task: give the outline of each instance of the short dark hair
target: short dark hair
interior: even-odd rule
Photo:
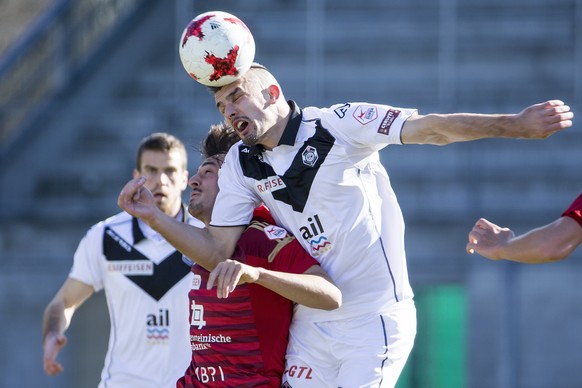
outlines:
[[[263,65],[259,63],[255,62],[254,61],[249,69],[261,69],[266,71],[270,73],[270,71]],[[216,94],[223,86],[227,86],[229,84],[218,87],[208,86],[207,87],[207,88],[212,95]]]
[[[212,125],[206,137],[201,141],[201,153],[204,159],[221,154],[226,154],[231,147],[233,145],[240,140],[240,138],[235,130],[224,122]]]
[[[187,153],[183,142],[173,135],[163,132],[157,132],[149,135],[142,139],[138,147],[136,162],[136,168],[139,172],[141,169],[141,162],[142,154],[146,151],[155,151],[169,153],[175,150],[179,151],[183,159],[183,168],[187,170]]]

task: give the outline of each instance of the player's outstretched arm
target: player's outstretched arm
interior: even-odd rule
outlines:
[[[423,144],[444,145],[456,142],[461,142],[493,137],[506,138],[543,139],[558,131],[572,126],[573,112],[570,111],[570,107],[559,100],[550,100],[545,102],[533,105],[526,108],[518,114],[481,114],[465,113],[443,114],[415,115],[408,118],[403,127],[401,136],[403,144]]]
[[[340,307],[342,303],[342,293],[319,265],[312,266],[304,274],[295,274],[269,270],[244,264],[234,260],[226,260],[218,265],[210,274],[207,286],[209,290],[216,284],[218,298],[227,298],[239,283],[255,283],[271,290],[290,300],[308,307],[328,310],[332,310]]]
[[[576,221],[569,217],[561,217],[549,224],[532,230],[517,237],[509,228],[503,228],[484,219],[478,220],[470,232],[468,237],[469,241],[466,247],[468,253],[477,253],[490,259],[497,260],[503,259],[513,261],[532,264],[559,261],[569,256],[582,242],[582,229]]]
[[[64,368],[56,359],[61,349],[65,346],[67,339],[64,333],[68,327],[74,311],[88,298],[93,294],[94,290],[91,286],[72,278],[68,278],[46,308],[44,313],[43,322],[43,366],[45,371],[48,375],[53,376],[63,372]]]
[[[118,205],[129,214],[142,219],[162,236],[180,252],[206,269],[210,271],[219,263],[225,259],[230,257],[234,251],[238,239],[244,230],[244,226],[238,227],[210,227],[201,229],[181,222],[169,216],[160,210],[156,205],[152,193],[144,185],[146,179],[143,177],[129,181],[122,190],[118,198]]]

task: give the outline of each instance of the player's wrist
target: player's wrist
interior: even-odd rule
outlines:
[[[155,206],[154,205],[155,209],[151,213],[140,218],[148,225],[155,230],[159,232],[167,223],[172,222],[173,218],[165,213]]]
[[[52,340],[56,340],[60,334],[60,333],[53,331],[47,331],[47,332],[43,334],[42,341],[43,347],[46,346],[47,343]]]
[[[256,284],[264,286],[268,284],[270,278],[269,273],[266,269],[258,267],[251,267],[251,269],[248,273],[248,277],[250,278],[249,283],[256,283]]]

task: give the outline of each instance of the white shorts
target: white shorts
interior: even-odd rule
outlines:
[[[292,322],[282,387],[304,388],[340,387],[344,388],[365,387],[394,387],[412,349],[416,332],[416,312],[413,299],[392,304],[390,311],[380,315],[372,315],[346,320],[323,322]]]

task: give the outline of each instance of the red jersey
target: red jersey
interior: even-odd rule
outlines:
[[[572,218],[579,223],[582,228],[582,194],[579,195],[579,196],[562,215],[563,216],[567,216]]]
[[[177,388],[204,387],[280,387],[284,367],[289,328],[293,311],[293,302],[261,286],[254,284],[239,285],[226,299],[217,299],[215,286],[211,291],[206,289],[209,272],[195,264],[191,267],[195,278],[189,294],[190,306],[190,339],[192,350],[192,361],[185,374],[177,383]],[[286,230],[276,226],[266,208],[259,208],[238,242],[233,259],[254,266],[282,272],[303,273],[312,266],[318,264]]]

